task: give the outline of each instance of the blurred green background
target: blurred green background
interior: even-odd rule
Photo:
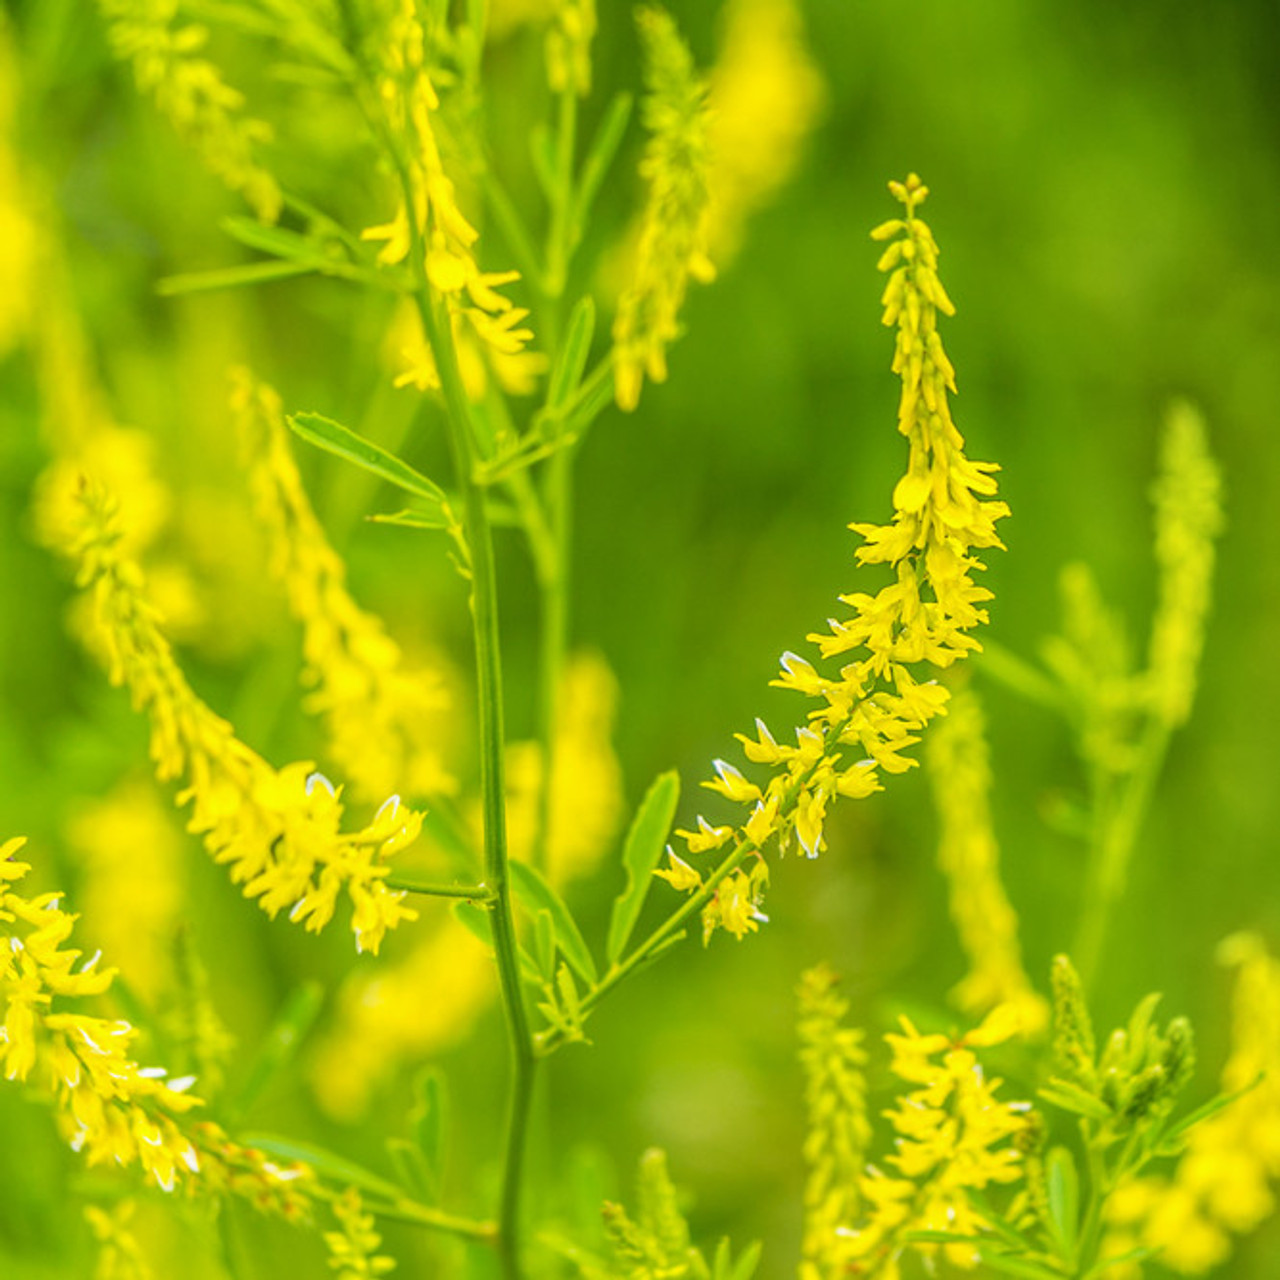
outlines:
[[[1227,979],[1211,961],[1218,940],[1243,927],[1280,942],[1277,863],[1280,653],[1280,307],[1280,98],[1273,3],[1217,5],[812,0],[805,16],[827,103],[796,180],[752,222],[741,254],[713,285],[692,292],[667,385],[648,388],[635,415],[606,414],[583,448],[578,475],[573,640],[605,653],[623,688],[617,739],[631,803],[663,767],[682,771],[688,821],[695,783],[758,713],[780,727],[793,707],[766,684],[783,649],[796,648],[858,581],[848,520],[884,520],[903,457],[870,228],[894,213],[884,182],[919,171],[957,317],[943,332],[961,384],[954,412],[973,456],[1001,463],[1008,552],[991,556],[992,638],[1030,658],[1057,622],[1057,572],[1071,559],[1088,560],[1142,652],[1155,593],[1148,494],[1165,405],[1180,394],[1201,406],[1225,477],[1228,515],[1200,692],[1191,724],[1176,738],[1111,936],[1096,1013],[1110,1027],[1149,989],[1194,1020],[1202,1047],[1196,1099],[1210,1094],[1227,1045]],[[842,973],[858,1019],[877,1033],[902,1004],[937,1005],[964,970],[934,859],[935,829],[926,780],[915,770],[871,800],[838,809],[824,858],[776,865],[767,928],[746,942],[688,943],[602,1008],[590,1025],[595,1048],[566,1050],[547,1072],[535,1182],[548,1186],[570,1147],[597,1147],[621,1192],[643,1147],[664,1145],[702,1233],[766,1240],[764,1277],[790,1275],[798,1241],[803,1103],[792,1028],[794,985],[801,969],[826,958]],[[74,0],[31,0],[6,7],[21,78],[14,132],[24,188],[61,244],[92,361],[118,420],[152,432],[184,518],[239,483],[222,382],[227,363],[248,360],[297,407],[406,430],[413,458],[437,467],[439,421],[380,388],[386,305],[340,282],[303,278],[230,294],[157,297],[159,277],[242,259],[216,224],[239,207],[184,149],[110,55],[96,11]],[[34,365],[20,340],[0,361],[0,838],[25,832],[55,881],[76,882],[66,851],[67,816],[145,760],[145,730],[66,634],[67,572],[31,539],[31,487],[46,462]],[[1006,886],[1020,913],[1027,967],[1038,980],[1074,932],[1081,871],[1079,848],[1041,820],[1046,799],[1081,786],[1064,726],[986,681]],[[228,537],[193,568],[236,616],[183,655],[197,688],[275,763],[317,754],[319,732],[297,709],[297,636],[249,544]],[[221,1014],[247,1053],[292,988],[312,977],[334,990],[353,959],[341,927],[318,940],[263,918],[188,839],[195,936]],[[324,456],[299,457],[320,514],[348,558],[355,596],[386,616],[393,634],[436,646],[467,669],[465,600],[436,543],[359,520],[391,505]],[[87,1231],[62,1198],[83,1174],[54,1141],[48,1115],[12,1088],[0,1088],[0,1274],[7,1279],[90,1275]],[[357,229],[388,216],[351,114],[268,76],[246,46],[225,48],[258,113],[282,122],[271,161],[287,182]],[[504,1064],[497,1010],[490,1009],[473,1041],[441,1058],[472,1135],[452,1155],[456,1189],[483,1187],[498,1143]],[[327,1120],[299,1075],[276,1083],[247,1124],[309,1136],[381,1168],[380,1134],[402,1131],[410,1089],[403,1073],[356,1125]],[[495,153],[520,201],[534,200],[524,143],[511,112],[540,76],[536,37],[516,32],[491,57]],[[512,736],[532,733],[534,592],[515,536],[500,548]],[[625,6],[602,3],[598,84],[638,88],[637,50]],[[287,1230],[243,1215],[235,1227],[260,1264],[318,1276],[325,1265]],[[615,239],[639,198],[634,122],[588,252]],[[1248,1237],[1221,1276],[1270,1277],[1280,1231]],[[672,4],[703,64],[715,55],[713,6]],[[599,938],[617,877],[605,872],[573,899]],[[415,1256],[419,1241],[390,1231],[404,1275],[453,1274],[454,1262]]]

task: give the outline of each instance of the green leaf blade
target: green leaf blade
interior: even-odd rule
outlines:
[[[659,775],[651,785],[637,810],[625,840],[622,860],[627,876],[626,886],[615,902],[611,914],[607,946],[607,957],[610,964],[616,963],[623,953],[641,913],[675,816],[680,794],[679,774],[672,770]]]
[[[558,947],[570,965],[587,984],[594,985],[598,980],[598,971],[585,941],[566,904],[543,877],[531,867],[523,863],[513,861],[510,865],[512,885],[517,897],[535,919],[539,911],[546,910],[550,917]]]

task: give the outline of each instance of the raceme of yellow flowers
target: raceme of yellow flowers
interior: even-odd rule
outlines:
[[[456,788],[436,749],[438,714],[446,699],[440,679],[430,672],[407,670],[398,647],[377,618],[360,608],[347,591],[345,565],[330,545],[306,495],[292,455],[278,394],[243,369],[234,372],[232,406],[239,426],[248,479],[257,516],[270,535],[271,571],[284,587],[292,614],[303,627],[304,681],[314,688],[306,706],[324,717],[330,758],[359,800],[377,801],[398,787],[414,797],[451,792]]]
[[[411,212],[403,196],[392,222],[364,230],[364,239],[386,241],[378,261],[390,266],[408,259],[416,236],[422,244],[426,277],[436,292],[446,300],[451,316],[465,320],[482,345],[505,357],[519,353],[534,334],[520,325],[528,313],[496,290],[520,278],[518,272],[485,273],[478,266],[473,248],[480,234],[459,209],[454,183],[445,171],[432,118],[441,106],[426,64],[426,37],[412,0],[404,0],[393,15],[381,47],[385,60],[379,88],[387,128],[401,150],[413,199]],[[438,385],[438,374],[419,373],[426,385]]]
[[[649,137],[639,171],[647,186],[647,199],[631,279],[620,298],[613,328],[615,396],[620,409],[635,409],[644,379],[662,383],[667,377],[666,347],[679,336],[678,318],[690,278],[707,283],[715,274],[708,253],[709,208],[708,89],[672,19],[664,10],[645,7],[637,11],[637,21],[644,48],[647,90],[641,109]]]
[[[895,516],[892,525],[852,524],[864,541],[856,553],[860,564],[889,565],[896,580],[873,596],[859,592],[839,597],[855,612],[848,619],[830,621],[830,633],[811,637],[825,658],[861,653],[829,677],[796,653],[784,654],[778,684],[820,701],[791,745],[776,740],[761,720],[756,739],[740,735],[748,760],[775,770],[763,789],[725,761],[716,761],[717,778],[704,786],[751,810],[742,826],[713,825],[700,816],[697,830],[680,832],[694,856],[737,841],[756,851],[775,837],[782,853],[796,840],[811,858],[824,848],[823,828],[829,804],[838,796],[861,798],[881,788],[879,772],[901,773],[916,762],[904,754],[930,720],[944,710],[949,694],[935,679],[919,680],[912,670],[923,664],[944,669],[981,646],[968,632],[988,619],[982,605],[991,595],[970,577],[982,564],[973,551],[1001,546],[994,525],[1009,509],[995,499],[994,464],[970,462],[947,403],[956,381],[937,329],[938,312],[950,315],[954,309],[937,276],[938,249],[929,228],[916,214],[928,190],[913,176],[889,186],[905,213],[874,230],[876,240],[892,240],[878,264],[891,275],[883,295],[884,323],[898,330],[893,370],[903,378],[898,427],[910,444],[908,471],[894,489]],[[740,937],[759,926],[758,898],[763,879],[759,861],[750,873],[735,869],[721,883],[703,918],[706,933],[722,926]],[[665,876],[678,889],[699,889],[702,876],[673,853]]]
[[[980,1016],[999,1004],[1014,1004],[1022,1014],[1024,1032],[1030,1034],[1044,1026],[1048,1018],[1048,1003],[1034,990],[1023,965],[1018,938],[1018,919],[1000,880],[999,855],[990,809],[991,772],[982,707],[975,693],[967,688],[956,691],[947,707],[948,714],[929,735],[925,745],[926,767],[940,821],[939,863],[948,880],[951,911],[971,971],[951,994],[961,1009]]]
[[[417,838],[423,818],[391,796],[366,828],[346,835],[339,830],[343,811],[339,792],[308,763],[294,763],[278,771],[235,737],[233,729],[191,691],[159,626],[138,564],[122,554],[115,501],[91,481],[83,480],[76,491],[80,525],[62,548],[78,567],[78,584],[90,593],[94,607],[93,623],[113,684],[128,684],[136,708],[147,711],[151,725],[151,754],[161,781],[185,776],[187,784],[178,801],[193,804],[188,828],[201,834],[212,857],[230,867],[232,878],[273,917],[282,909],[313,933],[329,922],[344,889],[351,901],[357,949],[377,952],[386,931],[416,914],[403,903],[404,893],[387,889],[388,859]]]
[[[81,962],[82,952],[68,945],[77,917],[63,910],[59,892],[24,897],[17,885],[32,868],[15,857],[25,842],[18,837],[0,846],[0,1068],[7,1080],[23,1084],[55,1100],[59,1131],[89,1164],[136,1165],[164,1191],[195,1183],[210,1191],[228,1190],[289,1218],[305,1216],[310,1172],[304,1165],[276,1165],[260,1152],[231,1142],[215,1124],[189,1122],[188,1115],[202,1104],[189,1090],[195,1082],[191,1077],[169,1079],[164,1068],[140,1066],[129,1054],[138,1032],[126,1021],[83,1013],[80,1002],[107,993],[117,970],[99,967],[101,951]]]
[[[259,162],[255,152],[273,136],[269,125],[243,115],[244,96],[225,82],[218,67],[198,54],[208,39],[208,30],[196,24],[177,25],[178,0],[98,0],[116,56],[131,63],[139,91],[153,97],[158,108],[211,171],[232,190],[240,192],[263,221],[275,221],[283,200],[276,180]]]
[[[836,975],[824,964],[803,973],[798,988],[797,1028],[800,1060],[804,1075],[807,1115],[804,1155],[808,1170],[804,1196],[804,1229],[799,1280],[836,1280],[845,1273],[844,1247],[838,1230],[854,1220],[859,1205],[858,1186],[863,1176],[872,1131],[867,1117],[865,1069],[867,1058],[860,1029],[844,1025],[849,1002],[838,993]]]
[[[1274,1068],[1280,1056],[1280,964],[1255,934],[1236,934],[1224,941],[1219,950],[1220,961],[1236,970],[1231,1051],[1220,1078],[1224,1094],[1241,1094],[1230,1105],[1194,1126],[1172,1176],[1135,1178],[1120,1187],[1107,1209],[1112,1232],[1107,1252],[1119,1257],[1140,1244],[1159,1251],[1159,1262],[1182,1275],[1204,1275],[1227,1260],[1232,1250],[1231,1235],[1251,1232],[1275,1212],[1276,1198],[1272,1185],[1280,1175],[1280,1084]],[[1130,1280],[1142,1270],[1136,1266],[1115,1269],[1116,1280]]]

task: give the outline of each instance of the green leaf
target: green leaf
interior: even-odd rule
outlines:
[[[1061,1146],[1055,1146],[1048,1152],[1045,1163],[1046,1195],[1049,1227],[1065,1263],[1074,1270],[1077,1249],[1079,1218],[1079,1177],[1071,1151]]]
[[[746,1246],[728,1274],[728,1280],[749,1280],[754,1274],[759,1264],[763,1249],[762,1242],[754,1241]]]
[[[162,278],[156,284],[157,295],[167,297],[254,285],[310,273],[319,269],[315,262],[305,263],[273,260],[201,272],[179,274]]]
[[[288,422],[292,429],[307,442],[336,455],[408,492],[427,500],[429,505],[438,510],[447,511],[448,506],[445,492],[432,481],[391,453],[340,424],[317,413],[305,412],[289,415]]]
[[[388,1137],[385,1142],[385,1149],[401,1183],[410,1196],[429,1205],[437,1203],[438,1197],[432,1184],[426,1164],[418,1147],[407,1139],[396,1137]]]
[[[574,224],[575,238],[580,235],[600,187],[610,168],[625,134],[632,108],[632,96],[624,92],[616,95],[611,101],[589,147],[581,168],[574,211]]]
[[[516,895],[530,913],[535,917],[540,910],[546,910],[550,915],[558,947],[574,970],[591,986],[599,980],[596,966],[583,937],[566,904],[539,873],[525,863],[511,862],[510,867],[512,885]]]
[[[307,982],[293,991],[264,1037],[243,1084],[227,1110],[226,1123],[234,1125],[236,1118],[244,1114],[268,1086],[292,1061],[319,1014],[324,998],[323,986],[316,982]]]
[[[979,1235],[929,1229],[919,1229],[906,1232],[903,1238],[907,1243],[918,1244],[977,1244],[982,1243],[983,1237]]]
[[[548,409],[554,411],[567,403],[581,381],[588,357],[595,327],[596,314],[594,302],[590,295],[584,295],[575,306],[571,314],[567,333],[549,382],[546,403]]]
[[[319,1176],[385,1197],[393,1202],[404,1199],[402,1189],[389,1180],[351,1161],[317,1145],[269,1134],[255,1134],[241,1136],[238,1141],[272,1155],[310,1165]]]
[[[1097,1120],[1106,1121],[1113,1118],[1113,1112],[1108,1106],[1093,1095],[1076,1085],[1059,1077],[1052,1077],[1048,1086],[1038,1090],[1038,1096],[1043,1100],[1059,1108]]]
[[[367,516],[368,522],[402,527],[437,531],[449,528],[452,522],[441,507],[433,509],[407,509],[393,513],[376,513]]]
[[[1125,1263],[1140,1262],[1153,1257],[1159,1252],[1159,1247],[1153,1246],[1140,1246],[1102,1260],[1085,1273],[1084,1280],[1092,1280],[1110,1270]]]
[[[1177,1155],[1180,1151],[1179,1141],[1192,1127],[1208,1119],[1250,1092],[1261,1082],[1266,1073],[1262,1072],[1244,1088],[1228,1094],[1219,1094],[1171,1126],[1160,1138],[1156,1153],[1160,1155]]]
[[[323,251],[314,239],[280,227],[267,225],[248,217],[235,216],[222,219],[221,225],[224,231],[241,244],[279,259],[318,266],[324,257]]]
[[[428,1066],[418,1077],[415,1083],[415,1105],[409,1116],[410,1129],[416,1149],[420,1154],[428,1176],[428,1190],[432,1199],[438,1199],[442,1181],[449,1106],[447,1087],[444,1075],[437,1067]]]
[[[535,940],[534,955],[543,978],[548,984],[554,980],[555,972],[555,931],[550,912],[545,909],[537,911],[535,919]]]
[[[989,1252],[984,1249],[980,1251],[981,1262],[994,1271],[1028,1280],[1063,1280],[1063,1272],[1020,1257]]]
[[[680,778],[676,771],[666,771],[655,779],[638,808],[626,836],[622,859],[627,877],[626,886],[613,905],[608,935],[607,956],[610,964],[616,963],[622,954],[639,918],[676,812],[680,791]]]

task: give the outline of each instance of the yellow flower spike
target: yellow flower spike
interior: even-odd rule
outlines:
[[[720,51],[710,76],[710,170],[707,183],[711,194],[708,238],[717,262],[727,262],[739,249],[746,221],[789,181],[799,163],[807,135],[812,131],[826,101],[825,85],[805,44],[801,11],[795,0],[731,0],[723,9]]]
[[[278,771],[235,737],[232,728],[194,694],[178,666],[146,595],[142,570],[120,552],[114,502],[87,480],[77,490],[82,522],[75,536],[62,550],[78,565],[77,583],[94,599],[94,626],[108,656],[111,682],[129,686],[135,707],[148,713],[152,728],[152,756],[161,780],[185,775],[187,784],[177,801],[193,805],[188,829],[202,834],[207,851],[272,915],[286,907],[314,931],[330,916],[337,893],[344,888],[357,908],[356,945],[376,952],[386,930],[417,914],[403,903],[404,893],[385,888],[386,856],[396,845],[385,824],[344,835],[339,829],[342,807],[336,791],[305,762]],[[406,840],[419,830],[412,810],[400,809],[395,819]]]
[[[903,378],[897,426],[908,442],[907,474],[895,489],[892,524],[851,523],[863,542],[855,553],[859,565],[885,564],[893,569],[893,581],[876,592],[856,591],[839,597],[851,615],[829,620],[828,631],[808,637],[824,658],[847,657],[835,676],[793,652],[784,653],[774,686],[798,692],[817,703],[796,732],[796,747],[783,746],[760,720],[755,738],[739,735],[747,760],[773,771],[767,786],[722,770],[706,785],[750,810],[737,829],[702,822],[698,833],[685,833],[693,853],[720,847],[735,838],[755,850],[762,839],[777,838],[780,852],[796,841],[810,857],[822,852],[828,811],[835,796],[866,797],[881,788],[881,774],[903,773],[918,763],[909,753],[931,721],[945,713],[949,695],[932,676],[921,680],[919,668],[945,669],[981,647],[970,631],[986,622],[989,591],[974,584],[971,574],[984,567],[976,551],[1001,545],[994,526],[1008,511],[995,497],[994,465],[969,461],[948,405],[956,382],[937,330],[938,315],[954,310],[936,275],[938,248],[916,210],[928,192],[915,176],[890,188],[906,206],[906,216],[886,222],[872,234],[880,240],[898,237],[898,251],[881,259],[893,271],[885,293],[885,322],[899,326],[892,366]],[[703,916],[714,928],[719,916],[712,911]]]
[[[291,450],[280,399],[274,390],[243,369],[233,371],[231,405],[238,427],[255,514],[270,536],[271,572],[282,585],[292,614],[303,628],[304,681],[314,689],[305,705],[324,719],[331,757],[362,801],[378,802],[395,788],[416,796],[451,793],[457,785],[442,761],[439,740],[443,711],[448,702],[442,678],[435,671],[411,669],[378,618],[358,606],[346,586],[346,567],[329,542],[307,496]],[[286,788],[296,794],[300,778],[291,775]],[[313,805],[323,806],[324,796],[314,796]]]
[[[926,746],[927,769],[940,822],[939,861],[949,885],[951,911],[970,970],[952,994],[956,1003],[969,1014],[977,1015],[998,1006],[1022,1021],[1024,1034],[1035,1034],[1048,1023],[1048,1004],[1033,988],[1022,961],[1017,918],[1000,878],[999,855],[989,804],[991,774],[982,708],[975,694],[966,688],[951,698],[947,719],[932,732]]]
[[[839,1228],[854,1217],[859,1207],[858,1188],[872,1134],[866,1112],[865,1053],[861,1031],[845,1025],[849,1002],[838,994],[836,975],[824,964],[802,974],[797,993],[799,1056],[804,1073],[808,1122],[803,1151],[808,1169],[804,1197],[804,1224],[800,1280],[837,1280],[846,1274],[851,1248]]]
[[[647,92],[641,112],[650,137],[639,169],[647,184],[647,200],[629,283],[621,295],[613,328],[615,396],[619,408],[629,412],[637,406],[644,381],[663,382],[667,377],[666,349],[679,335],[678,319],[690,280],[707,282],[716,274],[708,256],[709,172],[707,88],[672,18],[661,8],[643,7],[637,11],[637,23],[644,51]]]
[[[415,226],[424,247],[424,265],[431,287],[444,299],[455,325],[463,321],[480,348],[500,359],[520,355],[533,336],[531,329],[515,327],[528,312],[518,311],[495,288],[520,278],[517,272],[481,273],[473,248],[480,235],[459,209],[454,183],[445,172],[435,128],[440,102],[424,62],[425,35],[413,0],[403,0],[390,17],[382,44],[383,68],[379,87],[389,129],[403,140],[408,162],[412,214],[401,196],[392,222],[364,229],[362,239],[387,241],[377,260],[383,265],[396,265],[409,255]],[[426,390],[439,381],[423,372],[423,361],[418,361],[411,376],[400,375],[395,385],[412,383]],[[523,367],[526,378],[537,364]]]
[[[177,26],[177,4],[134,0],[98,0],[115,56],[131,63],[139,92],[152,96],[158,109],[197,153],[205,165],[232,190],[241,193],[264,222],[275,222],[283,200],[278,184],[257,158],[258,148],[272,137],[268,124],[242,115],[243,95],[225,83],[216,64],[198,55],[207,41],[207,29],[195,25]]]

